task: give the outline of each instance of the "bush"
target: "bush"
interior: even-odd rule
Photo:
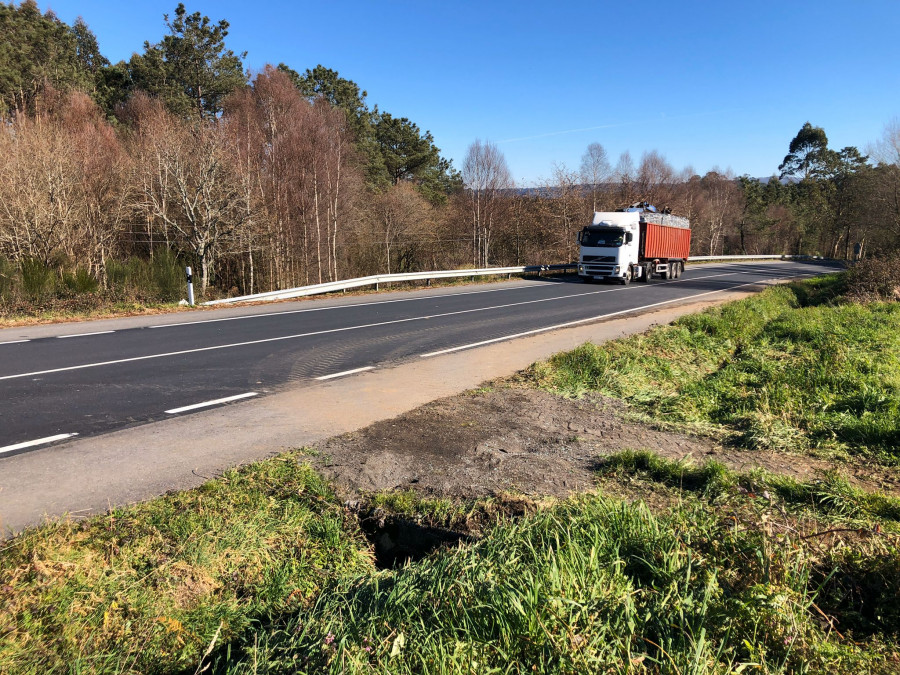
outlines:
[[[34,258],[27,258],[21,261],[20,269],[23,289],[28,298],[34,301],[41,300],[53,294],[55,287],[56,274],[54,270],[41,260]]]
[[[11,299],[16,287],[16,267],[7,259],[0,256],[0,302],[5,302]]]
[[[65,288],[72,293],[80,295],[87,294],[92,294],[98,291],[99,287],[99,282],[87,269],[81,268],[77,268],[74,273],[64,272],[62,275],[62,281]]]
[[[183,277],[177,257],[169,250],[158,251],[151,260],[133,257],[125,261],[108,260],[106,267],[106,271],[109,288],[117,295],[144,300],[169,302],[178,300],[183,292]]]
[[[167,302],[178,301],[185,292],[185,284],[183,271],[175,255],[170,250],[165,250],[156,254],[150,264],[150,273],[157,299]]]
[[[847,296],[864,301],[873,301],[896,300],[900,299],[900,254],[896,253],[888,256],[865,259],[849,270],[846,276],[847,284]]]

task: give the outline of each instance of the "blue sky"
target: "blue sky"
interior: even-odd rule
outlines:
[[[677,170],[689,165],[700,174],[717,167],[755,176],[771,175],[786,153],[790,141],[806,120],[824,128],[834,149],[853,144],[861,149],[879,138],[886,123],[900,116],[900,1],[888,0],[713,2],[558,2],[460,1],[244,2],[185,1],[187,9],[231,22],[227,45],[237,52],[248,51],[245,66],[256,71],[267,63],[285,62],[299,72],[320,63],[357,82],[368,94],[369,103],[431,131],[442,152],[460,168],[468,146],[477,138],[498,143],[516,180],[523,185],[535,184],[550,176],[556,163],[576,170],[588,143],[601,142],[613,162],[627,149],[637,163],[643,151],[658,150]],[[142,49],[143,40],[157,41],[166,33],[162,14],[173,14],[178,1],[37,0],[42,10],[51,9],[69,24],[80,14],[97,35],[102,52],[114,62]]]

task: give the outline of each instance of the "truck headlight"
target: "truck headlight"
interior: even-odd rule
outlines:
[[[619,267],[618,265],[614,267],[614,274],[618,274],[620,271],[620,265]]]

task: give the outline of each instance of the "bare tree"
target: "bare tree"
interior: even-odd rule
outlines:
[[[617,184],[617,196],[622,205],[630,204],[635,201],[637,195],[635,183],[636,174],[632,158],[629,152],[625,151],[620,156],[614,171],[614,177]]]
[[[552,184],[553,188],[552,197],[545,201],[549,212],[549,221],[553,223],[553,237],[555,254],[562,257],[565,263],[575,259],[577,231],[588,222],[588,207],[582,187],[578,181],[580,174],[568,170],[564,164],[554,165]]]
[[[201,288],[204,293],[209,285],[213,266],[219,256],[232,246],[241,227],[249,221],[250,210],[246,204],[247,194],[233,167],[226,135],[221,121],[189,123],[175,118],[160,106],[153,106],[138,128],[138,144],[142,177],[142,194],[141,207],[164,225],[173,239],[188,250],[197,259],[201,273]]]
[[[592,210],[598,211],[599,195],[604,189],[611,176],[611,167],[605,150],[600,143],[590,143],[582,157],[580,173],[581,180],[591,188]]]
[[[482,143],[479,139],[469,146],[463,165],[462,176],[470,198],[472,225],[472,243],[473,265],[488,267],[492,234],[502,202],[504,191],[509,190],[513,184],[504,156],[497,146],[489,141]]]
[[[417,238],[424,234],[429,228],[431,206],[427,202],[409,182],[401,181],[376,199],[376,208],[381,241],[384,255],[384,268],[387,273],[407,271],[411,268],[412,262],[410,254],[415,247]]]
[[[636,175],[636,190],[639,195],[639,199],[664,207],[672,199],[675,180],[675,172],[672,166],[655,150],[643,153]]]

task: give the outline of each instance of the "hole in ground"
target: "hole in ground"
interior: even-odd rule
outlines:
[[[360,527],[374,548],[376,568],[389,569],[401,566],[407,562],[420,560],[439,548],[455,545],[461,541],[468,542],[472,537],[459,532],[420,524],[408,519],[376,512],[372,514],[359,514]]]

